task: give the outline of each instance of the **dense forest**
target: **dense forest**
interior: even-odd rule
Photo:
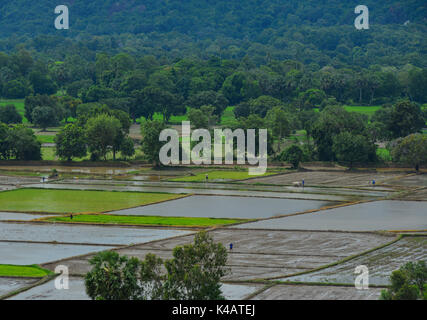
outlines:
[[[131,123],[143,122],[143,136],[160,129],[175,116],[190,120],[196,128],[210,128],[224,124],[221,120],[226,110],[234,116],[226,125],[235,128],[269,128],[270,154],[283,161],[281,140],[297,130],[303,130],[307,139],[302,151],[306,160],[358,159],[364,161],[376,161],[376,144],[388,142],[421,132],[427,120],[426,2],[422,1],[392,1],[382,2],[368,1],[371,22],[369,30],[357,30],[354,26],[354,1],[227,1],[65,1],[70,10],[70,30],[56,30],[53,25],[55,4],[50,1],[33,2],[23,0],[0,4],[0,97],[4,99],[26,99],[21,114],[11,103],[0,109],[0,121],[9,125],[26,121],[42,129],[61,125],[66,127],[56,136],[57,155],[67,160],[86,155],[86,149],[69,152],[67,148],[61,151],[61,139],[73,138],[71,145],[87,145],[94,159],[107,158],[107,152],[134,155],[133,144],[128,136]],[[18,126],[10,131],[3,125],[3,135],[11,142],[1,147],[0,158],[20,158],[24,153],[10,149],[19,136],[26,136],[22,145],[30,145],[32,132]],[[372,106],[379,110],[369,116],[349,112],[342,106]],[[92,144],[97,141],[96,132],[101,128],[110,131],[115,128],[102,146]],[[142,141],[145,156],[156,148]],[[148,122],[159,115],[165,124]],[[359,151],[356,155],[348,152],[354,149]]]
[[[194,57],[205,59],[213,55],[225,59],[242,59],[249,56],[256,65],[266,64],[272,59],[278,60],[295,59],[316,69],[328,65],[336,67],[368,67],[374,64],[385,66],[402,66],[409,63],[419,67],[426,67],[426,2],[422,0],[398,1],[364,1],[370,10],[370,30],[356,30],[353,25],[355,17],[354,10],[359,1],[318,1],[250,0],[246,1],[230,0],[209,1],[205,0],[183,1],[179,0],[159,1],[149,0],[93,1],[75,0],[63,1],[70,9],[70,30],[58,30],[54,29],[54,9],[57,3],[46,0],[35,1],[18,0],[0,3],[0,51],[13,51],[18,47],[33,50],[48,59],[63,60],[74,53],[87,60],[94,60],[97,52],[104,51],[112,54],[124,52],[139,56],[150,55],[171,59]]]

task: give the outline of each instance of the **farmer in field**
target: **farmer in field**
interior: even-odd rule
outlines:
[[[208,181],[208,174],[206,174],[205,179],[207,183]]]

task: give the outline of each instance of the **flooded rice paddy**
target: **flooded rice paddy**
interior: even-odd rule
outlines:
[[[189,197],[143,207],[121,210],[113,212],[113,214],[124,215],[143,215],[166,216],[199,217],[224,218],[246,218],[250,219],[257,218],[263,218],[321,208],[332,203],[323,201],[284,199],[276,199],[245,197],[204,196],[192,196]]]
[[[143,243],[191,233],[188,231],[142,228],[78,225],[54,224],[46,224],[0,223],[0,240],[19,241],[48,242],[54,242],[71,244],[91,244],[116,246],[125,245],[133,243]]]
[[[397,230],[427,230],[427,202],[413,201],[393,201],[377,201],[365,203],[342,207],[294,216],[256,222],[237,226],[241,228],[296,230],[331,230],[354,231]]]

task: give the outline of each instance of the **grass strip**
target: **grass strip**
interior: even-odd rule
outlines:
[[[152,216],[131,216],[119,215],[99,214],[97,215],[87,214],[74,215],[72,221],[69,216],[49,217],[40,219],[40,221],[60,222],[71,223],[103,224],[134,225],[163,226],[186,227],[206,227],[228,225],[251,221],[247,219],[233,219],[211,218],[185,217],[174,217]]]
[[[18,265],[14,265],[0,264],[0,277],[33,277],[37,278],[46,276],[51,274],[51,272],[36,265],[22,266]]]
[[[209,171],[205,172],[192,176],[188,176],[170,179],[169,181],[180,182],[202,182],[206,181],[206,175],[208,175],[208,183],[212,180],[241,180],[250,178],[254,178],[254,176],[249,174],[248,170],[242,171],[226,171],[217,170],[213,171]],[[267,176],[277,174],[277,172],[267,172],[262,175],[256,176],[257,177]]]

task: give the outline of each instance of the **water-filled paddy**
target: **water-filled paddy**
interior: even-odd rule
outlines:
[[[381,289],[375,288],[369,288],[369,290],[358,290],[354,287],[321,286],[317,285],[316,286],[300,285],[276,285],[254,297],[253,300],[379,300]]]
[[[28,221],[41,218],[46,217],[46,215],[28,214],[22,213],[4,212],[0,212],[0,221],[14,220],[21,221]]]
[[[0,223],[0,240],[18,241],[57,242],[61,243],[88,244],[124,245],[134,243],[143,243],[151,241],[163,239],[175,236],[188,234],[188,231],[176,230],[170,230],[124,227],[111,227],[97,226],[75,225],[53,224],[34,224],[12,223]],[[0,260],[5,256],[0,254]]]
[[[176,200],[148,206],[117,211],[113,214],[122,215],[143,215],[166,216],[203,217],[222,218],[263,218],[321,208],[332,203],[325,201],[282,199],[245,197],[208,196],[193,196]]]
[[[1,277],[0,280],[0,296],[27,286],[39,281],[39,279],[32,279],[24,278],[26,279],[20,278],[15,278]]]
[[[39,264],[84,254],[110,249],[113,247],[107,246],[96,246],[74,245],[52,244],[42,243],[0,242],[0,252],[1,262],[5,264],[22,265]]]
[[[415,201],[390,201],[377,201],[343,207],[295,216],[281,218],[250,223],[237,226],[239,228],[272,229],[295,230],[331,230],[354,231],[396,230],[427,230],[427,202]]]
[[[341,283],[353,284],[356,276],[354,272],[356,266],[361,265],[367,266],[369,270],[369,283],[377,285],[389,285],[389,277],[392,271],[396,270],[406,263],[412,261],[427,260],[427,236],[425,237],[410,237],[404,238],[393,244],[338,265],[315,272],[293,277],[285,278],[281,280],[286,281],[320,282]]]
[[[10,300],[86,300],[90,299],[85,291],[84,278],[80,277],[69,277],[69,290],[57,290],[55,287],[54,280],[48,282],[24,292],[10,298]],[[224,295],[227,300],[241,300],[263,286],[261,285],[254,284],[248,285],[222,284],[222,290]],[[0,290],[1,288],[1,282],[0,284]]]

